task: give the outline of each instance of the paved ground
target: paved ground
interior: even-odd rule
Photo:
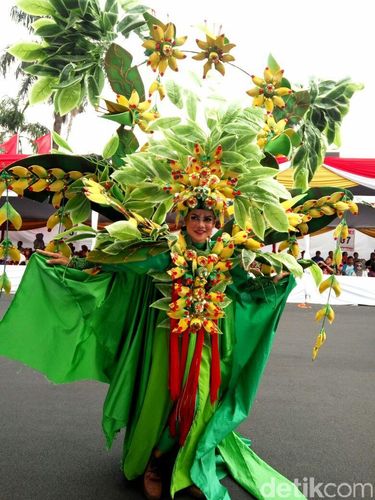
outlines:
[[[306,487],[307,481],[341,483],[375,483],[374,417],[375,413],[374,383],[375,333],[375,308],[346,306],[336,307],[337,319],[329,329],[329,337],[315,364],[310,361],[311,350],[318,328],[312,319],[317,306],[310,309],[300,309],[294,304],[287,307],[279,328],[277,340],[251,416],[240,430],[252,439],[255,451],[273,466],[292,480],[299,479]],[[143,498],[136,484],[125,483],[120,470],[121,438],[110,452],[106,452],[100,426],[102,402],[107,388],[103,384],[86,382],[62,386],[51,385],[39,374],[17,363],[0,357],[0,500],[134,500]],[[364,494],[348,495],[348,487],[341,489],[342,495],[335,495],[329,490],[330,498],[373,498],[369,487]],[[233,500],[249,499],[249,495],[226,479]],[[314,496],[310,489],[310,498],[321,498],[317,489]],[[0,306],[3,312],[7,305],[2,297]]]

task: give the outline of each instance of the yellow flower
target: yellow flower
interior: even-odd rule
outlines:
[[[257,142],[259,147],[263,149],[267,143],[275,139],[284,132],[286,125],[288,121],[287,119],[281,119],[277,123],[272,115],[267,115],[265,119],[265,125],[261,131],[258,135]]]
[[[111,114],[120,114],[128,111],[132,114],[133,123],[139,126],[143,132],[148,132],[149,122],[159,118],[159,114],[157,111],[149,109],[151,105],[151,100],[146,100],[140,103],[140,98],[137,91],[133,90],[129,99],[122,95],[117,95],[115,103],[111,101],[105,100],[108,111]]]
[[[264,71],[264,76],[263,78],[252,75],[252,81],[257,86],[247,91],[247,94],[253,98],[253,105],[255,106],[264,107],[268,113],[272,113],[274,106],[281,108],[285,108],[285,102],[281,97],[292,93],[291,89],[287,87],[281,87],[284,70],[280,69],[274,72],[267,66]]]
[[[150,97],[156,92],[158,92],[161,100],[166,96],[166,93],[165,88],[159,80],[154,80],[151,84],[149,88],[149,97]]]
[[[319,350],[326,340],[326,333],[323,327],[317,337],[316,342],[313,348],[312,357],[313,362],[316,358],[318,354]]]
[[[186,36],[175,38],[176,30],[175,26],[172,22],[167,24],[153,25],[150,34],[152,38],[146,39],[142,45],[147,51],[151,52],[147,63],[155,72],[159,70],[160,75],[163,76],[168,66],[174,71],[178,71],[177,63],[177,59],[182,59],[187,58],[185,54],[175,48],[184,44],[187,38]]]
[[[225,74],[225,68],[223,63],[233,61],[236,59],[228,52],[236,46],[230,43],[226,43],[225,35],[221,34],[215,38],[208,35],[206,35],[206,41],[196,40],[198,47],[202,49],[202,52],[194,56],[193,59],[200,60],[208,59],[203,68],[203,78],[205,78],[208,72],[214,64],[215,69],[224,76]]]

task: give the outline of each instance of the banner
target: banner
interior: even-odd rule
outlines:
[[[0,154],[11,154],[9,155],[17,154],[18,150],[18,134],[14,134],[12,137],[0,145]]]
[[[49,133],[45,135],[40,137],[34,141],[37,146],[37,154],[44,154],[49,153],[51,152],[52,142],[52,138],[51,133]]]
[[[341,237],[340,242],[340,246],[342,251],[353,252],[355,249],[355,229],[351,228],[349,228],[349,233],[347,237],[348,238],[342,239]]]

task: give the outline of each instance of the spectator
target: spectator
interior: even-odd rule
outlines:
[[[86,258],[87,254],[88,254],[89,250],[87,246],[88,245],[83,245],[82,244],[81,249],[78,255],[82,258]]]
[[[18,241],[17,244],[17,248],[22,254],[24,250],[23,243],[22,241]]]
[[[324,262],[324,260],[321,256],[321,252],[320,251],[316,251],[314,258],[313,256],[312,259],[313,261],[317,263],[322,262]]]
[[[44,250],[45,248],[45,243],[43,239],[43,233],[37,233],[36,236],[36,238],[33,243],[34,250]]]
[[[343,265],[346,264],[348,256],[348,252],[347,251],[343,251],[345,252],[342,252],[342,263]]]
[[[348,256],[345,263],[342,268],[342,275],[349,276],[354,276],[356,275],[354,265],[354,261],[353,256]]]
[[[368,274],[366,267],[363,266],[361,262],[361,260],[356,260],[355,262],[354,260],[355,275],[361,277],[366,277]]]
[[[325,261],[319,263],[318,265],[321,267],[324,274],[334,274],[333,263],[333,262],[332,258],[328,257],[327,257]]]
[[[365,263],[368,270],[368,276],[371,277],[375,277],[375,252],[374,252],[370,254],[370,259]]]
[[[26,261],[27,262],[30,258],[33,252],[32,248],[25,248],[24,250],[24,254]]]
[[[328,258],[332,259],[331,260],[332,263],[333,261],[333,250],[330,250],[328,253]]]

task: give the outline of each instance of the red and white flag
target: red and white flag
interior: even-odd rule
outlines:
[[[19,139],[18,134],[14,134],[12,137],[0,145],[0,154],[17,154],[18,152],[18,145]]]
[[[37,154],[43,154],[50,153],[52,148],[52,137],[51,133],[49,133],[45,135],[38,138],[34,141],[37,146]]]

